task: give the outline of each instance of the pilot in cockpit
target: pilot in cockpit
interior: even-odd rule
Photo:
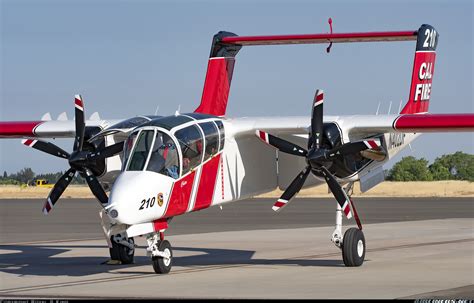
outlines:
[[[148,170],[169,176],[175,179],[179,178],[179,170],[178,153],[175,145],[171,138],[165,134],[158,133],[153,147],[151,156],[149,161]]]

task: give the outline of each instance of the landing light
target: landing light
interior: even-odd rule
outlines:
[[[108,213],[111,218],[114,219],[118,217],[118,211],[114,209],[113,209],[108,212],[110,213]]]

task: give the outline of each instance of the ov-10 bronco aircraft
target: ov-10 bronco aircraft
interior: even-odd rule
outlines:
[[[280,212],[302,188],[326,182],[337,201],[335,229],[331,241],[341,250],[345,266],[359,266],[364,262],[366,245],[361,223],[350,195],[354,181],[359,181],[363,193],[384,180],[382,166],[423,132],[474,131],[474,114],[428,114],[428,110],[434,72],[438,34],[432,26],[424,24],[418,30],[387,32],[337,33],[267,36],[243,36],[221,31],[214,36],[200,105],[191,113],[176,113],[170,116],[138,116],[123,120],[85,120],[84,103],[80,95],[75,96],[75,121],[54,121],[0,122],[0,138],[22,138],[25,145],[69,161],[70,168],[55,184],[44,205],[43,212],[48,215],[76,173],[84,177],[93,193],[103,207],[100,216],[112,259],[128,264],[133,262],[135,248],[134,237],[145,236],[148,244],[147,250],[156,273],[168,273],[173,265],[172,247],[164,237],[164,233],[173,217],[218,205],[249,198],[279,188],[285,190],[272,209]],[[398,115],[383,115],[323,116],[324,93],[317,89],[311,106],[311,117],[274,117],[230,118],[225,115],[236,55],[243,46],[288,44],[405,41],[417,41],[408,101]],[[55,145],[39,139],[74,137],[73,153],[68,153]],[[342,216],[354,219],[358,226],[342,232]]]

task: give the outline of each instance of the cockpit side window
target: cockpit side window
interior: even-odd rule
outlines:
[[[157,131],[155,139],[151,153],[150,159],[148,163],[147,170],[162,174],[176,179],[179,177],[179,159],[178,152],[176,146],[171,137],[161,131]]]
[[[183,160],[183,175],[190,171],[192,169],[201,164],[202,159],[203,147],[203,142],[201,133],[195,124],[180,130],[176,131],[175,135],[178,140],[182,152]]]
[[[205,146],[204,161],[205,161],[218,152],[219,140],[218,131],[216,125],[212,122],[205,122],[207,123],[203,123],[199,124],[203,131],[205,136]]]
[[[219,151],[221,151],[224,147],[225,137],[225,133],[224,126],[222,122],[223,121],[216,120],[215,122],[219,130],[220,136],[220,140]]]
[[[154,130],[145,130],[140,133],[139,137],[132,154],[130,162],[128,166],[128,171],[139,171],[143,170],[146,163],[147,157],[151,147],[153,141],[154,135]]]

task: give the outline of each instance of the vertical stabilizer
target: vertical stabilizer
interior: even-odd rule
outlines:
[[[438,41],[439,34],[437,32],[432,26],[423,24],[418,31],[416,49],[414,60],[409,98],[408,101],[400,113],[403,114],[409,114],[424,113],[428,112],[430,98],[432,86],[432,81],[434,70],[436,55],[436,48]]]
[[[204,85],[201,103],[195,112],[220,116],[225,115],[226,111],[230,88],[236,56],[241,47],[240,45],[229,45],[221,42],[222,38],[227,37],[236,36],[235,34],[221,31],[214,36]]]

